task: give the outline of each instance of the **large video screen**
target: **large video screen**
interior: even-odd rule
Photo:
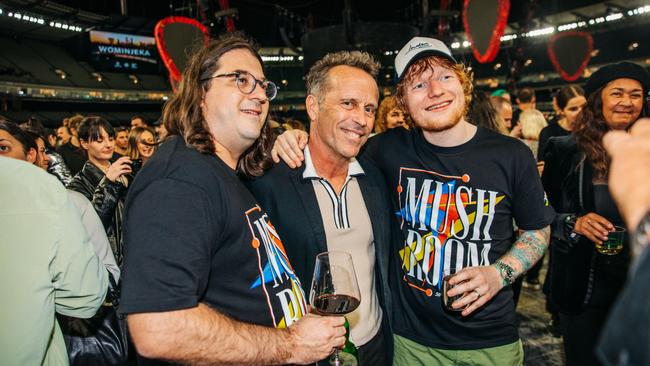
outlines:
[[[159,58],[154,37],[142,36],[110,32],[96,31],[89,31],[91,60],[94,67],[99,70],[118,72],[139,73],[158,73]]]

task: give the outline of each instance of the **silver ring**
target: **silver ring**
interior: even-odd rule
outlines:
[[[481,295],[476,288],[475,290],[474,288],[473,293],[474,291],[477,295],[478,296],[476,300],[480,299]]]

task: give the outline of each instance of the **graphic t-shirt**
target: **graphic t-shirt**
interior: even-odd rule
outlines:
[[[551,223],[554,213],[548,204],[537,172],[535,160],[529,148],[519,141],[479,127],[474,137],[463,145],[447,148],[435,146],[427,142],[419,129],[408,131],[399,127],[371,138],[363,154],[374,161],[381,169],[391,192],[392,206],[403,235],[392,243],[392,262],[396,264],[392,285],[396,299],[394,303],[395,315],[394,332],[429,347],[447,349],[476,349],[498,346],[514,342],[519,339],[512,290],[507,286],[485,305],[466,318],[443,309],[441,293],[442,273],[452,265],[456,267],[484,266],[492,264],[513,246],[513,217],[520,230],[540,230]]]
[[[194,307],[201,302],[239,321],[281,328],[290,326],[306,313],[306,302],[300,283],[285,253],[283,245],[267,215],[242,183],[234,171],[215,155],[201,154],[185,145],[181,138],[173,137],[165,142],[139,173],[130,188],[126,207],[124,236],[125,248],[121,312],[128,313],[169,311]]]

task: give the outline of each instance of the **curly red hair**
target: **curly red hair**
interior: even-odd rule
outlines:
[[[426,71],[431,70],[436,66],[446,68],[452,70],[458,78],[461,83],[463,90],[465,102],[465,107],[463,115],[467,115],[472,100],[473,90],[473,74],[466,69],[465,64],[455,63],[446,58],[434,56],[430,56],[419,59],[409,67],[404,76],[397,86],[396,97],[399,108],[410,113],[406,101],[406,86]]]

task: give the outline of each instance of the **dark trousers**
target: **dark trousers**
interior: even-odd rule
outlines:
[[[587,307],[583,312],[577,315],[567,315],[560,313],[560,321],[566,358],[566,366],[601,365],[597,360],[594,349],[598,340],[608,313],[607,308],[602,307]]]
[[[386,336],[383,326],[374,337],[369,342],[358,348],[359,362],[360,366],[389,366],[393,363],[389,361],[388,354],[387,355],[389,347],[386,343]]]

